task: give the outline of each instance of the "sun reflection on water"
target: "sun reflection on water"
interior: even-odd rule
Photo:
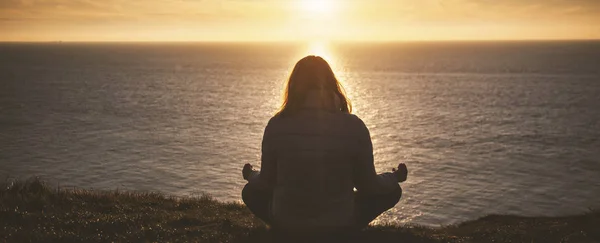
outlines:
[[[333,65],[334,60],[329,47],[329,44],[325,42],[317,41],[319,42],[311,42],[308,46],[307,54],[310,55],[320,56],[322,57],[332,65]]]

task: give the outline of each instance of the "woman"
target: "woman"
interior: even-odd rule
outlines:
[[[285,98],[280,110],[269,122],[265,130],[262,145],[261,172],[255,171],[250,164],[246,164],[242,170],[243,176],[248,182],[242,192],[243,201],[254,214],[273,227],[293,231],[324,231],[362,228],[366,226],[379,215],[394,206],[400,199],[402,191],[398,183],[406,180],[408,168],[402,163],[392,172],[376,174],[374,166],[372,145],[369,132],[363,121],[351,113],[351,105],[328,63],[323,58],[315,56],[307,56],[296,64],[287,83]]]

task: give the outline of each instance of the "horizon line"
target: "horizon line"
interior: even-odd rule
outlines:
[[[346,40],[342,39],[334,40],[281,40],[36,40],[26,41],[0,40],[0,43],[81,43],[208,43],[206,44],[215,43],[241,43],[239,44],[248,43],[311,43],[315,42],[336,43],[424,43],[447,42],[589,42],[600,41],[600,38],[585,38],[573,39],[567,38],[563,39],[559,38],[553,39],[543,39],[538,39],[441,39],[435,40],[431,39],[415,40],[408,39],[388,40]]]

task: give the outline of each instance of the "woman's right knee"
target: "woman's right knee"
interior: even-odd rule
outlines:
[[[389,198],[390,206],[391,204],[390,208],[395,206],[400,200],[402,196],[402,190],[400,186],[398,184],[398,187],[390,194]]]
[[[399,184],[398,186],[394,193],[394,198],[398,199],[395,201],[399,201],[400,200],[402,196],[402,192],[403,192],[401,187],[400,186]]]

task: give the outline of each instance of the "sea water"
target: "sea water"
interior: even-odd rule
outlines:
[[[600,42],[417,42],[411,43],[314,43],[309,45],[286,43],[0,43],[0,177],[9,180],[39,176],[52,185],[114,190],[154,191],[183,196],[207,193],[222,201],[240,201],[240,192],[244,184],[241,174],[242,165],[249,162],[259,167],[261,138],[266,123],[279,107],[283,85],[294,63],[304,55],[318,54],[330,61],[353,103],[357,115],[363,119],[370,130],[374,146],[375,162],[378,172],[389,171],[400,162],[406,162],[410,171],[400,203],[376,221],[406,223],[434,226],[456,223],[490,214],[510,214],[536,216],[552,216],[583,213],[592,208],[600,208]]]

